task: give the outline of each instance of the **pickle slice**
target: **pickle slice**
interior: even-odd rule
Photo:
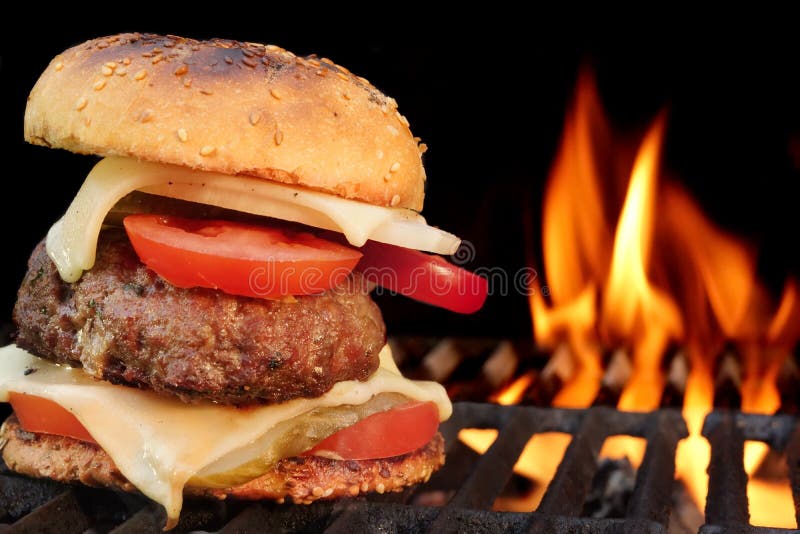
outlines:
[[[244,447],[232,452],[201,470],[188,482],[186,486],[209,488],[226,488],[243,484],[260,476],[272,469],[279,460],[298,455],[310,449],[329,436],[375,413],[382,412],[409,401],[407,397],[397,393],[382,393],[373,397],[364,404],[317,408],[291,419],[278,424],[258,439]]]

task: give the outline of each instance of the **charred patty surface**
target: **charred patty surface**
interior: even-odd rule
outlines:
[[[295,302],[274,301],[228,295],[220,291],[199,288],[187,289],[173,287],[140,262],[123,231],[107,230],[101,233],[95,266],[74,284],[62,282],[42,243],[33,251],[13,314],[18,328],[17,345],[42,357],[82,368],[97,378],[173,394],[185,401],[203,398],[227,404],[276,403],[300,397],[317,397],[329,390],[336,382],[354,379],[364,380],[377,369],[379,352],[385,341],[385,328],[380,312],[357,273],[340,286],[321,295],[297,297]]]

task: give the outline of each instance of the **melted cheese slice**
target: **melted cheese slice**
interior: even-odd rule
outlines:
[[[393,361],[388,344],[380,353],[380,368],[366,381],[347,381],[338,383],[327,393],[315,399],[298,399],[277,405],[240,409],[208,403],[191,405],[146,391],[92,379],[81,370],[57,365],[36,357],[13,345],[0,348],[0,401],[7,402],[9,391],[34,395],[50,399],[72,412],[113,460],[123,475],[144,494],[165,507],[171,523],[177,520],[182,506],[183,488],[191,477],[206,467],[262,437],[277,424],[319,407],[362,404],[378,393],[395,392],[416,400],[434,402],[438,407],[441,421],[447,419],[453,410],[443,386],[433,382],[413,381],[403,378]]]
[[[307,189],[247,176],[235,176],[194,170],[186,167],[154,163],[119,157],[110,157],[102,160],[93,168],[65,214],[50,230],[47,237],[47,250],[65,282],[74,282],[94,264],[98,237],[104,219],[112,207],[124,196],[136,190],[304,224],[343,233],[350,244],[361,247],[368,239],[414,249],[443,254],[454,254],[461,242],[457,237],[427,224],[424,218],[412,210],[401,208],[387,208]]]

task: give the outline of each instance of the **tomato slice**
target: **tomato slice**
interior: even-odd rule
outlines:
[[[61,435],[92,443],[97,443],[91,435],[73,414],[55,402],[45,398],[22,393],[9,392],[9,401],[23,429],[30,432]]]
[[[488,280],[446,261],[442,257],[383,243],[368,241],[360,250],[364,255],[356,268],[364,274],[366,279],[381,286],[419,301],[460,313],[469,314],[478,311],[485,302],[488,292]]]
[[[363,460],[393,457],[411,452],[420,448],[429,442],[437,431],[439,424],[438,408],[431,402],[411,402],[370,416],[349,427],[343,429],[330,436],[308,451],[303,455],[324,455],[328,452],[346,460]]]
[[[170,283],[178,287],[202,287],[218,289],[230,294],[253,297],[272,298],[320,293],[334,287],[346,278],[360,259],[362,253],[343,245],[318,238],[308,233],[293,232],[281,229],[220,220],[200,220],[164,215],[138,214],[125,217],[124,224],[130,240],[141,261]]]

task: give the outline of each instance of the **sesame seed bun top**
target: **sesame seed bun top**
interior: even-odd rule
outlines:
[[[396,103],[366,81],[326,59],[302,58],[276,46],[221,40],[198,41],[174,36],[122,34],[89,41],[64,51],[53,59],[31,92],[25,115],[25,139],[31,143],[102,156],[118,155],[230,174],[243,174],[286,183],[295,184],[378,205],[422,209],[425,175],[420,156],[425,147],[412,136],[406,119],[398,113]]]

